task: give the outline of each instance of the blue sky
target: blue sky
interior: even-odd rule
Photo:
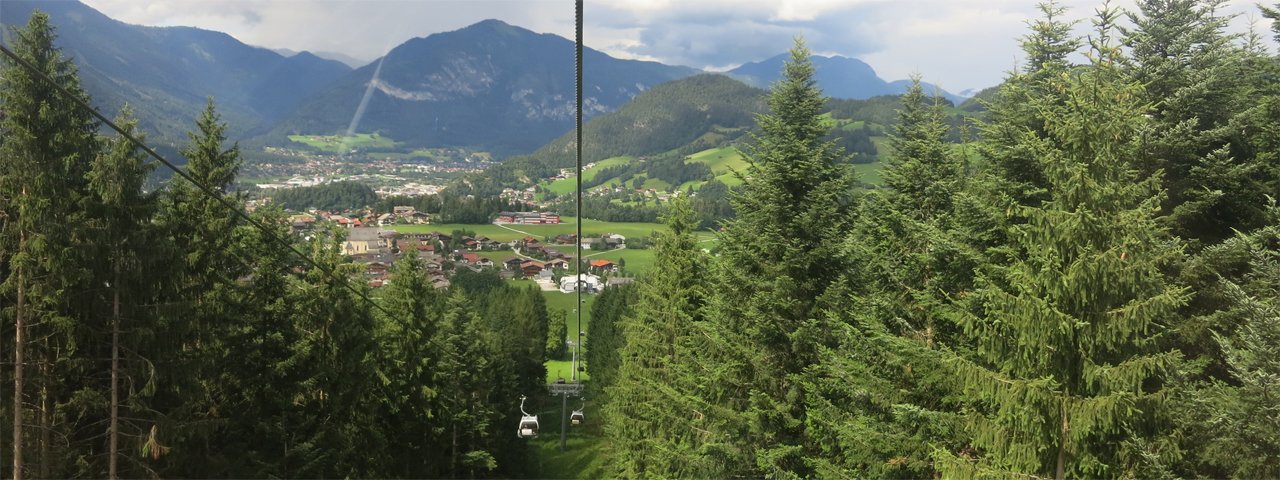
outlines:
[[[858,57],[873,66],[884,79],[903,79],[914,72],[952,92],[995,85],[1019,62],[1018,37],[1026,33],[1026,21],[1036,16],[1035,1],[1018,0],[586,0],[585,38],[587,45],[617,57],[653,60],[719,71],[786,51],[793,36],[803,34],[815,53]],[[245,43],[272,48],[335,52],[370,61],[407,39],[460,28],[491,17],[538,32],[547,32],[573,38],[573,1],[567,0],[82,0],[111,17],[134,24],[165,26],[195,26],[229,33]],[[1269,39],[1268,25],[1250,1],[1228,1],[1226,12],[1240,15],[1232,25],[1235,31],[1245,31],[1251,22]],[[1079,28],[1083,34],[1100,0],[1063,0],[1071,18],[1084,19]],[[1121,8],[1132,6],[1132,0],[1111,2]]]

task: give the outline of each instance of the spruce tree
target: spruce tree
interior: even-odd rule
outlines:
[[[53,437],[69,434],[70,426],[59,422],[65,417],[56,413],[81,372],[69,372],[74,333],[89,310],[66,293],[78,290],[88,273],[75,245],[84,238],[75,229],[83,222],[82,207],[86,198],[85,183],[90,161],[98,152],[97,121],[48,82],[6,58],[0,73],[0,101],[5,113],[0,119],[0,133],[5,137],[0,156],[0,208],[5,218],[4,243],[9,254],[2,290],[7,297],[4,324],[13,326],[13,386],[10,416],[13,435],[11,476],[18,479],[29,473],[47,477],[68,475]],[[89,99],[79,84],[76,66],[54,46],[56,35],[47,14],[36,11],[24,28],[14,28],[11,49],[34,68],[83,102]],[[35,470],[26,465],[32,458],[34,452]],[[25,435],[34,430],[36,437]],[[28,431],[24,425],[37,427]]]
[[[714,343],[706,352],[716,358],[704,360],[721,366],[714,375],[715,396],[726,400],[725,410],[743,412],[722,422],[735,431],[723,432],[746,458],[733,463],[748,474],[806,475],[812,472],[804,459],[812,446],[805,436],[805,391],[799,375],[817,360],[818,347],[831,344],[830,329],[822,324],[821,297],[846,268],[840,252],[854,202],[856,181],[840,150],[822,140],[829,131],[820,117],[826,101],[816,84],[808,49],[798,38],[783,71],[783,79],[774,85],[769,97],[770,113],[756,117],[761,133],[748,153],[751,164],[744,176],[745,184],[732,200],[737,217],[726,224],[721,236],[720,256],[714,266],[716,287],[708,317],[715,324]]]
[[[105,152],[94,159],[88,174],[88,187],[93,196],[90,202],[90,229],[98,240],[96,252],[103,280],[109,292],[102,302],[109,312],[110,352],[110,401],[108,417],[107,478],[120,478],[120,456],[129,454],[133,449],[120,446],[121,427],[127,427],[134,438],[142,437],[143,426],[120,418],[141,418],[144,412],[130,409],[144,403],[139,398],[121,397],[125,383],[143,379],[148,375],[143,367],[147,359],[137,358],[136,353],[144,350],[136,340],[148,337],[145,333],[151,329],[150,324],[136,325],[141,321],[150,320],[150,314],[141,306],[155,299],[149,292],[153,283],[147,273],[150,262],[146,250],[155,236],[151,223],[155,208],[154,195],[143,192],[144,184],[155,165],[147,163],[141,151],[126,137],[118,136],[107,143]],[[133,118],[131,110],[127,105],[115,122],[129,134],[143,137],[136,130],[137,121]],[[129,352],[136,352],[129,358],[122,358]],[[124,324],[124,319],[131,319],[130,324]]]
[[[622,319],[632,314],[638,291],[636,283],[608,287],[598,296],[592,305],[590,314],[591,324],[590,334],[584,347],[585,367],[591,381],[588,385],[590,398],[597,399],[598,404],[608,403],[603,396],[608,387],[614,384],[621,361],[620,350],[627,342],[622,330]]]
[[[167,386],[156,395],[157,407],[168,415],[158,428],[171,445],[170,475],[190,475],[198,472],[183,470],[197,465],[196,457],[206,462],[202,473],[207,475],[226,470],[236,461],[212,450],[211,441],[226,420],[205,412],[225,412],[226,393],[214,381],[221,372],[217,359],[226,355],[228,332],[241,327],[245,319],[238,311],[245,289],[237,281],[250,273],[245,251],[237,251],[237,213],[183,178],[174,178],[160,195],[160,209],[155,222],[166,232],[167,242],[156,247],[157,253],[174,259],[168,270],[156,272],[174,280],[165,287],[168,307],[154,348],[162,357],[155,359],[161,384]],[[191,142],[180,151],[187,161],[185,173],[235,206],[240,205],[240,195],[230,191],[241,162],[237,146],[224,147],[227,124],[221,122],[211,98],[196,123],[197,131],[187,133]]]
[[[378,430],[370,404],[376,396],[373,387],[378,374],[374,355],[376,324],[369,304],[348,287],[351,278],[358,278],[359,266],[345,261],[340,251],[344,236],[338,226],[326,231],[318,231],[306,250],[311,258],[333,275],[319,268],[309,268],[292,302],[297,311],[297,327],[302,333],[293,345],[289,363],[299,367],[298,380],[301,390],[294,402],[299,407],[291,420],[295,439],[284,461],[289,462],[289,475],[296,477],[383,476],[385,440]]]
[[[1060,478],[1134,475],[1137,462],[1128,450],[1113,445],[1142,435],[1144,416],[1157,414],[1161,406],[1163,376],[1179,361],[1177,352],[1158,349],[1157,340],[1188,296],[1186,290],[1169,285],[1161,271],[1180,259],[1180,250],[1159,221],[1160,179],[1134,173],[1146,110],[1140,86],[1119,71],[1119,50],[1109,43],[1116,13],[1105,9],[1099,13],[1098,36],[1091,45],[1091,64],[1075,75],[1058,80],[1065,102],[1040,98],[1034,106],[1044,121],[1047,138],[1022,146],[1044,159],[1048,200],[1016,208],[1028,222],[1012,227],[1009,236],[1015,243],[1010,263],[989,265],[980,272],[975,290],[964,296],[979,307],[958,309],[957,320],[976,343],[977,360],[957,357],[950,362],[970,402],[969,427],[972,449],[938,452],[941,471],[947,476],[979,476],[999,472]]]
[[[620,361],[613,383],[605,392],[604,431],[610,446],[610,456],[616,475],[627,477],[707,477],[722,475],[722,467],[714,464],[703,449],[706,445],[720,440],[705,437],[696,412],[704,410],[696,396],[697,377],[696,323],[702,321],[702,310],[705,299],[705,264],[693,235],[697,220],[688,200],[681,198],[671,202],[665,219],[671,231],[655,233],[654,240],[655,269],[640,281],[633,313],[620,319],[621,336],[625,342],[617,354]]]
[[[486,377],[493,354],[489,349],[488,335],[479,318],[468,306],[468,299],[462,291],[456,290],[447,299],[435,347],[440,353],[439,369],[435,380],[439,390],[440,409],[435,435],[447,440],[441,447],[448,451],[446,473],[452,477],[483,475],[497,467],[495,457],[484,447],[495,415],[489,403],[492,385]]]
[[[887,196],[904,214],[916,219],[930,221],[951,211],[954,196],[961,186],[962,162],[947,140],[949,127],[944,121],[940,98],[926,98],[918,76],[914,76],[909,89],[902,99],[894,134],[890,140],[892,152],[882,173],[884,184],[889,190]]]
[[[816,393],[809,396],[809,433],[822,450],[811,459],[819,476],[847,475],[924,477],[933,474],[930,445],[957,445],[954,394],[939,363],[940,352],[959,342],[959,330],[945,319],[946,298],[969,287],[974,258],[954,230],[955,199],[963,187],[963,163],[946,139],[948,132],[936,98],[929,106],[917,79],[902,101],[893,141],[892,154],[882,172],[886,187],[867,193],[860,205],[843,253],[853,264],[833,291],[842,298],[826,310],[839,346],[821,350],[820,362],[810,369],[806,386]]]
[[[1257,115],[1269,89],[1265,61],[1260,53],[1240,44],[1241,36],[1226,32],[1232,17],[1222,15],[1224,0],[1145,0],[1137,3],[1138,11],[1128,16],[1135,27],[1126,32],[1126,42],[1131,46],[1134,77],[1146,86],[1146,96],[1153,105],[1154,130],[1149,136],[1140,165],[1147,174],[1162,170],[1169,193],[1164,206],[1175,235],[1188,240],[1193,248],[1218,242],[1233,235],[1233,229],[1248,230],[1260,226],[1266,221],[1263,206],[1276,184],[1275,168],[1262,158],[1253,138],[1269,119]]]
[[[987,180],[999,188],[992,190],[993,201],[1025,203],[1046,199],[1046,181],[1043,171],[1045,167],[1034,151],[1024,148],[1031,142],[1046,135],[1044,120],[1033,108],[1034,103],[1061,103],[1065,100],[1054,84],[1071,71],[1069,56],[1077,51],[1082,41],[1071,32],[1076,22],[1064,20],[1067,9],[1054,0],[1038,4],[1042,17],[1031,23],[1032,31],[1020,40],[1025,62],[1021,70],[1015,71],[1000,85],[996,98],[988,104],[990,121],[981,125],[980,134],[983,139],[978,148],[991,174]]]
[[[443,459],[440,453],[445,447],[430,424],[442,421],[439,405],[438,367],[442,352],[437,348],[441,327],[442,297],[428,281],[425,263],[413,251],[394,263],[388,285],[381,296],[389,314],[383,319],[379,333],[380,378],[384,379],[382,389],[387,392],[383,400],[384,430],[391,444],[400,446],[388,454],[398,468],[388,473],[403,477],[430,477],[444,475]]]

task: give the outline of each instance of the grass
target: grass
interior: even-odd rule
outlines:
[[[577,321],[576,314],[573,310],[576,302],[577,293],[564,293],[557,290],[555,291],[543,291],[543,293],[549,313],[558,309],[566,313],[566,320],[569,326],[568,331],[571,340],[577,337],[573,334]],[[582,328],[583,332],[588,332],[590,323],[590,310],[593,303],[598,294],[591,294],[583,293],[583,300],[584,307],[583,312],[583,321]]]
[[[617,263],[624,258],[626,262],[625,273],[629,276],[641,276],[646,274],[652,270],[654,262],[654,254],[652,250],[648,249],[617,249],[601,254],[587,257],[588,253],[584,252],[584,256],[589,261],[604,259]]]
[[[548,396],[542,402],[543,408],[538,411],[541,434],[536,438],[528,441],[532,451],[529,457],[529,472],[538,478],[555,479],[580,479],[605,478],[608,473],[601,430],[599,406],[589,399],[583,404],[579,399],[569,398],[568,409],[572,411],[582,406],[587,419],[583,425],[566,427],[566,447],[564,451],[560,451],[560,435],[563,404],[561,398]]]
[[[689,156],[688,162],[698,162],[707,164],[720,182],[728,186],[736,186],[743,183],[734,172],[744,173],[749,165],[744,156],[734,147],[708,149]],[[685,189],[687,184],[680,187]]]
[[[563,378],[568,382],[572,377],[572,360],[551,360],[546,362],[547,374],[547,383],[555,383],[558,379]],[[589,379],[586,371],[579,372],[580,379],[585,381]]]
[[[376,133],[358,133],[349,137],[341,135],[291,135],[287,138],[293,142],[305,144],[322,151],[333,153],[343,153],[349,149],[375,147],[379,148],[394,147],[397,142],[387,137],[383,137]]]
[[[853,167],[857,175],[859,180],[868,184],[875,185],[881,185],[882,181],[880,170],[883,164],[882,162],[872,162],[874,163],[858,164],[854,164]]]
[[[583,171],[583,181],[593,180],[596,174],[608,167],[625,164],[636,160],[631,156],[622,156],[620,157],[614,157],[596,162],[594,166]],[[559,195],[563,195],[575,192],[577,183],[576,178],[566,178],[551,182],[550,184],[544,185],[544,188]]]

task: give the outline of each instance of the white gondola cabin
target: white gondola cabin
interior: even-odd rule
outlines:
[[[522,396],[520,408],[522,416],[518,429],[518,438],[533,438],[537,437],[539,428],[538,417],[535,415],[528,414],[523,408],[526,397]]]

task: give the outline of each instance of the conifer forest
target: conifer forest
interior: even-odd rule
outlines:
[[[1137,0],[1134,7],[1075,11],[1047,2],[1019,40],[1025,59],[983,100],[985,113],[957,126],[919,80],[899,101],[879,185],[865,184],[832,134],[806,43],[799,37],[749,136],[740,186],[725,190],[734,215],[708,220],[683,197],[656,208],[668,228],[647,239],[654,266],[630,285],[607,289],[594,300],[585,357],[587,412],[610,478],[1279,478],[1280,468],[1280,91],[1280,31],[1231,34],[1217,0]],[[158,161],[90,114],[75,64],[55,46],[58,28],[39,12],[10,33],[0,83],[0,478],[538,478],[538,451],[516,433],[525,410],[560,409],[560,399],[547,395],[547,360],[563,359],[565,326],[536,287],[506,282],[490,271],[459,273],[445,289],[429,281],[426,260],[407,254],[390,266],[386,286],[373,291],[341,249],[347,230],[333,224],[295,235],[280,204],[244,212],[245,193],[233,187],[245,161],[213,99],[189,130],[179,176],[153,183]],[[130,107],[109,114],[126,132],[147,142]],[[1279,5],[1258,7],[1259,16],[1280,20]],[[694,234],[715,225],[714,249]],[[543,436],[560,429],[544,420]]]

